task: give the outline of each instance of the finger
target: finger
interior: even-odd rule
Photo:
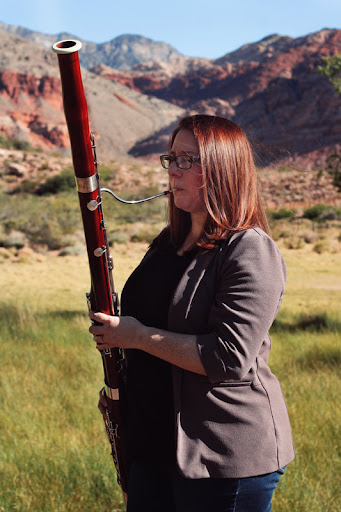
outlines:
[[[95,342],[99,344],[103,344],[104,342],[104,340],[103,335],[93,335],[93,338]]]
[[[101,323],[105,322],[108,318],[108,315],[104,314],[105,313],[90,311],[89,314],[90,319],[95,321]]]
[[[102,335],[104,334],[104,330],[103,326],[99,325],[93,325],[89,327],[89,332],[94,335]]]
[[[104,343],[95,342],[97,343],[96,346],[96,350],[97,348],[100,352],[101,351],[113,348],[113,347],[103,342]]]

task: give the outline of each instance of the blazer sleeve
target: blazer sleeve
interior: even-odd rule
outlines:
[[[202,362],[210,382],[216,382],[230,380],[242,380],[249,372],[256,359],[262,344],[267,335],[280,307],[286,279],[286,267],[279,249],[270,237],[261,230],[251,229],[234,235],[231,239],[219,275],[215,299],[209,314],[210,333],[197,335],[197,344]]]

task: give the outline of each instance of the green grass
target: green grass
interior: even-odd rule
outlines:
[[[97,410],[97,397],[103,378],[102,363],[87,329],[89,325],[84,295],[89,285],[88,265],[85,256],[59,258],[50,256],[42,262],[2,263],[0,267],[1,376],[0,381],[0,512],[68,511],[111,512],[124,510],[121,493],[115,482],[115,473],[101,418]],[[283,250],[288,266],[288,287],[280,314],[272,330],[272,348],[270,366],[280,381],[286,398],[293,431],[296,454],[295,461],[289,465],[274,497],[273,510],[277,512],[337,512],[341,507],[338,478],[340,456],[338,450],[340,415],[337,404],[340,386],[338,370],[340,366],[340,274],[338,254],[318,254],[304,250]],[[146,244],[121,245],[113,253],[115,263],[114,276],[117,287],[121,289],[126,278],[143,255]]]

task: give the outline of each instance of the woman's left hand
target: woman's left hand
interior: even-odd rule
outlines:
[[[90,319],[102,325],[93,325],[89,328],[89,332],[92,334],[98,350],[103,350],[116,347],[125,348],[134,348],[138,347],[138,341],[144,326],[133,317],[125,316],[127,317],[110,316],[103,313],[90,311],[89,314]]]

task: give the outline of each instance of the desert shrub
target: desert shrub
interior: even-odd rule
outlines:
[[[321,240],[316,243],[313,248],[313,251],[319,254],[321,254],[325,252],[330,252],[331,248],[331,246],[328,240],[326,238],[325,240]]]
[[[37,183],[31,180],[25,180],[17,186],[13,192],[14,193],[24,193],[33,194],[37,189]]]
[[[11,146],[13,149],[20,150],[24,150],[26,151],[31,150],[33,149],[30,143],[27,141],[21,140],[16,138],[11,140]]]
[[[126,233],[121,231],[117,231],[115,232],[110,232],[108,235],[108,240],[109,246],[113,246],[115,244],[123,244],[128,242],[129,240],[129,235]]]
[[[2,224],[2,228],[3,228],[5,233],[8,234],[12,233],[10,232],[16,229],[18,224],[18,220],[16,219],[7,219],[9,220],[4,220]]]
[[[284,242],[285,247],[289,249],[295,249],[295,250],[303,248],[305,244],[304,239],[298,236],[293,236],[295,237],[286,238]]]
[[[285,230],[283,231],[282,229],[279,234],[279,238],[284,239],[286,239],[292,236],[292,235],[291,231]]]
[[[44,195],[55,194],[75,188],[75,179],[74,172],[72,168],[65,168],[61,173],[51,177],[47,179],[45,183],[44,183],[37,189],[36,193],[39,195]]]
[[[340,213],[339,209],[335,208],[330,208],[324,212],[320,215],[320,219],[321,221],[336,220],[339,218],[340,218]]]
[[[41,169],[43,170],[45,170],[49,169],[49,162],[47,160],[41,165]]]
[[[309,219],[313,221],[322,222],[328,220],[333,220],[341,218],[341,209],[327,205],[321,204],[317,204],[305,210],[302,217]]]
[[[25,245],[25,241],[23,237],[21,236],[8,236],[0,241],[0,247],[3,247],[8,249],[11,248],[20,249],[24,247]]]
[[[304,210],[303,215],[304,218],[307,218],[311,220],[318,220],[321,214],[325,212],[328,207],[325,205],[321,204],[317,204],[313,206]]]
[[[144,242],[151,243],[154,239],[159,233],[159,229],[155,226],[150,226],[148,229],[148,227],[140,229],[139,231],[133,234],[132,233],[131,240],[133,242]]]
[[[305,243],[310,244],[316,242],[318,242],[317,241],[319,237],[317,233],[312,230],[306,230],[301,233],[300,234],[300,235],[303,239]]]
[[[35,228],[33,226],[28,234],[28,237],[31,243],[40,245],[38,244],[46,245],[49,250],[57,250],[63,248],[70,243],[66,242],[64,234],[57,223],[53,221],[47,221]]]
[[[341,190],[341,155],[337,153],[332,153],[327,159],[327,167],[328,171],[333,177],[333,185],[339,189],[340,192]]]
[[[10,251],[9,251],[5,248],[0,246],[0,263],[1,263],[9,259],[11,259],[12,255]]]
[[[27,141],[16,138],[11,139],[7,139],[4,135],[0,134],[0,147],[2,147],[6,149],[12,149],[28,151],[33,149],[30,143]]]
[[[74,247],[70,246],[72,247],[67,247],[61,250],[58,254],[58,256],[62,257],[69,256],[77,256],[81,254],[84,254],[85,249],[82,247],[76,246]]]
[[[113,179],[117,173],[117,168],[110,167],[104,166],[99,166],[98,170],[101,184],[106,183]]]
[[[288,210],[284,208],[282,208],[276,211],[274,210],[270,210],[268,211],[268,215],[271,220],[290,219],[294,217],[295,213],[295,211],[293,210]]]

